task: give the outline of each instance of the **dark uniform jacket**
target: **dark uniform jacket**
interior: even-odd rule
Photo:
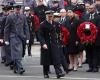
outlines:
[[[8,16],[7,16],[4,32],[4,40],[10,42],[11,50],[11,55],[13,60],[18,59],[22,59],[23,48],[22,45],[23,41],[29,40],[30,38],[29,29],[25,15],[21,14],[18,14],[18,15],[14,13],[15,14],[12,14]]]
[[[83,17],[83,21],[88,21],[93,23],[97,26],[98,30],[98,32],[95,44],[96,46],[100,46],[100,13],[95,13],[97,12],[93,13],[92,19],[90,16],[90,13],[84,15]]]
[[[56,65],[61,63],[61,55],[63,54],[62,51],[62,41],[61,41],[59,36],[60,34],[60,25],[58,23],[54,22],[51,23],[53,24],[47,23],[49,22],[45,20],[44,22],[40,24],[40,28],[38,34],[39,39],[41,44],[41,64],[44,65],[48,65],[52,64]],[[44,49],[42,46],[44,45],[42,44],[47,44],[48,48],[49,49]]]

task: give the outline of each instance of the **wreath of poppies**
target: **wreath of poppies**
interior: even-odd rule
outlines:
[[[80,41],[82,44],[87,43],[95,43],[96,38],[97,36],[98,30],[96,26],[94,26],[96,25],[91,22],[84,22],[82,23],[81,23],[77,30],[77,34],[80,39]],[[87,25],[88,25],[88,26],[87,27]]]
[[[65,45],[67,45],[69,40],[70,34],[70,33],[66,27],[65,26],[61,26],[61,30],[63,43]]]

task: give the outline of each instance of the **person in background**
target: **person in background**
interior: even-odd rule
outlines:
[[[77,66],[78,61],[77,63],[78,59],[77,61],[78,57],[77,59],[78,55],[78,42],[79,44],[78,40],[77,31],[77,27],[78,27],[80,23],[79,24],[79,20],[75,15],[75,13],[74,13],[72,8],[70,8],[67,10],[67,14],[68,18],[66,20],[66,26],[68,29],[70,33],[69,41],[67,47],[67,51],[69,55],[69,63],[70,61],[69,67],[69,71],[73,70],[76,71],[77,71],[78,65]]]

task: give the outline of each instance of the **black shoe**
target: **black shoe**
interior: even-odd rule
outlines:
[[[47,75],[44,75],[44,78],[49,78],[49,77],[48,73]]]
[[[51,71],[48,71],[48,74],[51,74]]]
[[[5,65],[7,67],[11,64],[6,62]]]
[[[68,71],[73,71],[73,69],[68,69]]]
[[[3,60],[1,62],[2,64],[6,62],[7,61]]]
[[[85,72],[92,72],[93,70],[94,69],[90,69]]]
[[[99,72],[99,69],[98,68],[94,68],[92,72]]]
[[[25,72],[24,68],[23,70],[22,68],[19,73],[21,75]]]
[[[57,79],[58,79],[65,76],[66,75],[61,73],[57,75]]]
[[[14,65],[10,65],[10,70],[13,70],[14,69]]]
[[[19,71],[14,69],[14,72],[15,74],[18,73],[18,72]]]
[[[68,70],[64,72],[66,72],[67,75],[69,72]]]

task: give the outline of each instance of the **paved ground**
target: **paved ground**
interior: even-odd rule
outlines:
[[[26,70],[25,74],[24,74],[21,76],[17,74],[13,74],[12,70],[11,72],[9,68],[10,67],[4,67],[4,65],[2,64],[0,64],[0,80],[56,80],[56,75],[54,74],[54,70],[52,66],[51,65],[51,70],[52,74],[50,75],[50,79],[44,79],[42,73],[42,67],[40,65],[40,56],[39,58],[40,54],[39,56],[40,52],[40,47],[39,45],[35,45],[34,47],[33,45],[32,52],[32,57],[28,57],[27,54],[23,60],[23,64]],[[100,80],[100,72],[96,73],[86,73],[86,71],[88,68],[86,64],[82,66],[84,67],[82,68],[81,68],[76,72],[71,72],[63,78],[59,80]]]

